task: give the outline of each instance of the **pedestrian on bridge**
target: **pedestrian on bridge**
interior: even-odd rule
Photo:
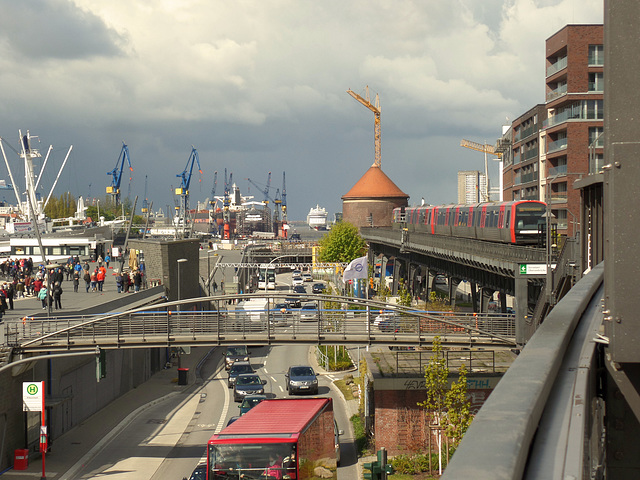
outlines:
[[[61,302],[61,296],[63,292],[60,282],[55,282],[53,289],[53,295],[54,305],[55,309],[62,309]]]

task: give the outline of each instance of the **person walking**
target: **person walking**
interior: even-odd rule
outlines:
[[[116,281],[117,293],[121,293],[123,289],[122,290],[123,282],[123,277],[119,271],[116,271],[116,275],[115,280]]]
[[[42,304],[42,308],[45,309],[47,308],[47,300],[49,296],[48,293],[47,288],[44,286],[41,287],[38,293],[38,298],[41,300]]]
[[[7,287],[6,290],[6,296],[10,310],[13,310],[14,308],[15,286],[14,288],[14,282],[10,282]]]
[[[109,264],[111,260],[111,258],[109,254],[107,253],[105,256],[104,260],[106,264],[106,268],[108,269],[109,268]]]
[[[73,273],[73,282],[74,292],[77,293],[78,291],[80,279],[80,272],[76,270],[74,270]]]
[[[56,309],[62,309],[61,302],[61,296],[63,292],[60,282],[55,282],[53,289],[53,293],[54,307]]]
[[[102,267],[98,269],[96,274],[97,284],[98,291],[101,292],[103,291],[103,287],[105,279],[105,274],[104,267]]]
[[[89,291],[91,279],[91,276],[88,270],[82,270],[84,271],[83,280],[85,281],[86,285],[86,292],[88,293]]]
[[[133,277],[134,291],[139,293],[141,285],[142,279],[142,278],[141,274],[139,270],[135,270],[133,273]]]
[[[91,291],[93,292],[97,292],[97,287],[98,279],[97,281],[98,268],[96,267],[94,271],[95,272],[92,272],[90,276],[91,286]]]

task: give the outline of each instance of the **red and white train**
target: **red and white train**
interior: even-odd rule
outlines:
[[[526,245],[536,244],[539,240],[539,234],[544,228],[546,206],[544,202],[529,200],[518,201],[483,203],[468,205],[449,205],[433,206],[427,205],[412,207],[397,208],[393,210],[393,219],[394,225],[399,226],[406,224],[409,230],[427,234],[450,236],[513,244]]]

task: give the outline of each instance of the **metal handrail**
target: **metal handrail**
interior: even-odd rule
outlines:
[[[534,438],[538,433],[539,423],[566,354],[583,315],[594,302],[598,302],[598,295],[604,281],[604,265],[600,264],[574,286],[545,320],[501,380],[476,416],[442,477],[443,480],[467,478],[497,480],[522,478],[530,455]],[[575,403],[567,399],[559,409]],[[589,421],[588,416],[582,416],[582,422]],[[592,344],[592,338],[587,337],[585,341]],[[575,392],[578,399],[582,393]],[[565,478],[548,476],[544,478]],[[583,439],[573,439],[579,443]]]

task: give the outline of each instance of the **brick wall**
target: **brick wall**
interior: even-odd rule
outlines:
[[[403,198],[397,199],[389,198],[377,200],[373,199],[351,200],[347,200],[343,201],[343,220],[351,223],[357,227],[367,227],[371,226],[369,219],[371,213],[373,220],[373,227],[383,227],[392,225],[392,212],[395,207],[407,206],[407,201]]]
[[[431,445],[436,449],[437,433],[429,428],[429,418],[424,408],[418,406],[418,402],[424,402],[426,395],[426,390],[376,390],[374,394],[375,412],[375,449],[386,448],[390,456],[417,452],[424,453],[429,447],[429,432],[432,432]],[[489,396],[490,390],[474,390],[470,389],[467,394],[471,401],[471,411],[476,413]]]

